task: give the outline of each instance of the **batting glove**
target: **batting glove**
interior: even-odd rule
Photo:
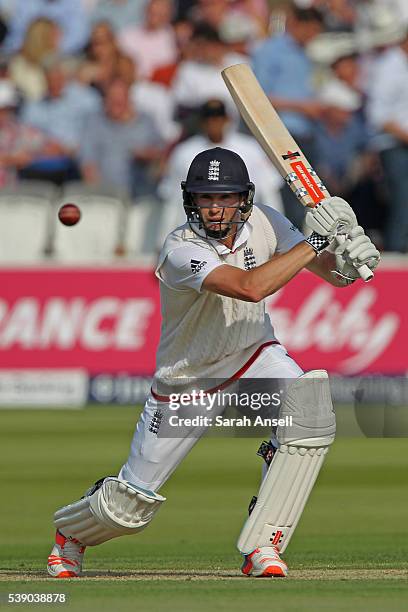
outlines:
[[[333,274],[342,278],[348,284],[359,278],[358,268],[365,264],[373,271],[378,265],[380,260],[380,254],[368,236],[365,235],[364,229],[360,226],[355,226],[349,233],[346,240],[335,240],[331,248],[333,248],[337,242],[334,252],[336,261],[336,269]]]
[[[323,200],[317,205],[306,213],[305,220],[306,225],[320,236],[327,237],[330,243],[336,234],[348,234],[352,229],[358,225],[357,219],[351,206],[344,200],[338,197],[331,197]]]

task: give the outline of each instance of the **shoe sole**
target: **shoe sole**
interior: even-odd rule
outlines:
[[[56,574],[50,573],[48,570],[48,575],[53,578],[59,579],[62,578],[75,578],[79,577],[79,575],[75,573],[70,571],[65,570]]]
[[[285,578],[287,575],[284,571],[283,569],[275,567],[268,567],[270,568],[266,568],[259,576],[253,575],[256,577],[262,578],[263,577],[270,577]]]

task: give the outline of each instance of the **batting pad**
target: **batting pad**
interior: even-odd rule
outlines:
[[[335,433],[335,418],[330,395],[327,372],[321,370],[306,373],[290,387],[282,407],[281,415],[291,415],[293,419],[293,427],[284,428],[277,431],[277,438],[280,445],[275,454],[260,488],[256,503],[240,534],[237,546],[242,553],[248,554],[258,547],[275,545],[282,553],[290,541],[318,475]]]
[[[113,538],[128,534],[134,534],[145,528],[152,519],[160,506],[166,499],[160,495],[114,477],[108,477],[94,493],[58,510],[54,516],[55,526],[67,537],[73,537],[83,544],[89,546],[97,545]]]

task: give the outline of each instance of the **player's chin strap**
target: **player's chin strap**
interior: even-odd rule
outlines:
[[[332,404],[327,372],[323,370],[316,370],[304,374],[293,382],[290,386],[282,406],[280,417],[292,417],[292,425],[278,428],[276,435],[278,447],[274,454],[267,473],[261,485],[257,499],[250,509],[250,515],[245,524],[239,537],[237,545],[241,553],[248,554],[258,547],[275,545],[283,553],[295,529],[322,465],[329,447],[335,437],[335,416]]]
[[[138,533],[148,525],[160,506],[166,500],[162,496],[115,477],[107,477],[97,482],[80,500],[62,508],[55,513],[54,518],[55,525],[65,536],[77,539],[81,544],[89,546],[96,545],[119,536]]]

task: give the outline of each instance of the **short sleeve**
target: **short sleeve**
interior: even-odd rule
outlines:
[[[224,263],[218,258],[216,254],[206,249],[195,246],[184,246],[171,251],[168,255],[158,271],[158,275],[166,285],[174,289],[179,290],[192,289],[200,293],[203,282],[210,272]]]
[[[295,226],[283,215],[273,208],[266,206],[261,206],[262,211],[266,215],[272,226],[276,235],[277,240],[276,253],[285,253],[298,244],[306,239],[302,232]]]

